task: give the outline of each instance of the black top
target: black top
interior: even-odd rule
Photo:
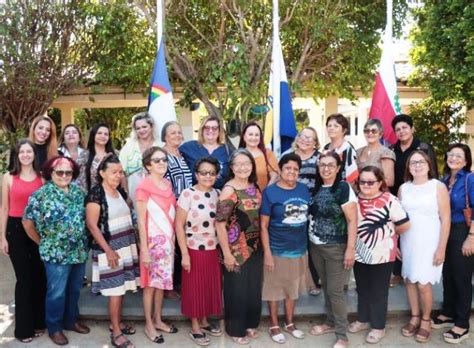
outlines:
[[[397,143],[390,147],[395,153],[396,157],[395,166],[395,178],[393,187],[390,188],[390,190],[393,195],[397,195],[399,188],[405,181],[404,179],[407,161],[412,152],[416,150],[423,150],[429,157],[432,163],[435,178],[438,178],[438,170],[435,152],[432,146],[428,144],[422,142],[418,139],[414,138],[412,143],[409,148],[404,151],[401,150],[400,144],[399,140]]]
[[[37,152],[37,162],[39,166],[39,168],[42,172],[43,166],[47,160],[48,151],[47,150],[47,145],[46,143],[44,144],[35,144],[35,145]]]

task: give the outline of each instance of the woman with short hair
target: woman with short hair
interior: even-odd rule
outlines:
[[[88,254],[88,239],[85,228],[84,194],[79,187],[71,183],[78,175],[79,169],[73,160],[68,157],[57,156],[47,161],[43,168],[43,176],[47,183],[31,195],[26,206],[23,219],[23,225],[28,235],[39,247],[40,256],[45,266],[47,281],[47,288],[45,304],[45,320],[51,340],[58,345],[68,345],[68,340],[62,330],[69,330],[84,334],[89,333],[90,329],[79,321],[79,309],[78,302],[85,272],[85,265]]]
[[[304,333],[295,326],[293,319],[295,304],[299,296],[307,291],[308,284],[307,223],[308,208],[310,203],[310,193],[306,186],[297,182],[299,172],[301,165],[301,160],[298,155],[291,153],[282,156],[279,162],[280,173],[280,179],[274,184],[267,186],[262,195],[261,220],[261,235],[264,253],[264,278],[262,294],[263,300],[268,301],[270,316],[270,323],[269,334],[273,341],[280,343],[285,343],[286,339],[278,323],[278,302],[284,300],[285,316],[284,331],[299,339],[304,338]]]

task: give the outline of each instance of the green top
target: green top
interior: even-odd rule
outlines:
[[[50,181],[31,195],[26,206],[23,218],[25,220],[32,220],[40,236],[39,252],[42,260],[45,262],[61,264],[78,264],[83,263],[87,260],[88,250],[88,239],[85,228],[85,219],[84,194],[80,188],[74,184],[71,184],[67,193],[62,190],[52,182]]]

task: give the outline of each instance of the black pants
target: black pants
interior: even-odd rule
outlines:
[[[310,248],[311,243],[308,238],[308,258],[309,268],[313,282],[314,282],[315,287],[320,288],[321,288],[320,278],[317,270],[314,264],[313,259],[310,255],[311,255]]]
[[[224,288],[225,328],[228,335],[235,337],[245,337],[247,328],[257,328],[259,324],[261,315],[262,299],[263,265],[263,252],[256,252],[251,255],[241,268],[239,272],[229,272],[224,268]]]
[[[38,247],[27,235],[21,223],[21,218],[8,217],[6,233],[6,237],[9,245],[9,255],[13,266],[17,281],[15,287],[15,330],[14,334],[16,338],[21,339],[33,337],[35,330],[45,330],[45,307],[46,279],[44,266],[39,255]]]
[[[385,329],[388,301],[388,294],[391,274],[393,269],[393,262],[374,265],[370,265],[356,262],[354,266],[354,273],[356,282],[358,297],[358,321],[365,323],[369,323],[373,329]]]
[[[402,261],[398,259],[397,258],[394,262],[393,271],[393,275],[402,277],[401,276],[402,266]],[[398,237],[397,240],[397,247],[400,248],[400,237]]]
[[[453,318],[457,327],[469,329],[469,321],[471,309],[472,295],[472,278],[474,263],[474,256],[466,257],[462,255],[462,246],[468,234],[469,230],[465,223],[452,223],[449,238],[446,249],[445,260],[443,267],[443,303],[442,314],[448,317]]]

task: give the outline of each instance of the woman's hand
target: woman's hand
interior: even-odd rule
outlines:
[[[226,268],[229,272],[233,272],[236,265],[237,267],[238,265],[235,258],[232,254],[227,254],[225,255],[224,256],[224,264]]]
[[[467,257],[472,256],[474,255],[474,235],[469,234],[465,240],[462,246],[462,254]]]
[[[113,269],[117,267],[118,265],[118,260],[120,259],[120,255],[119,257],[118,253],[111,249],[110,249],[104,253],[106,253],[106,255],[109,267]]]
[[[264,264],[265,268],[269,271],[273,271],[274,269],[274,261],[273,257],[271,253],[264,253]]]
[[[190,257],[188,253],[188,255],[184,255],[183,253],[181,263],[182,267],[185,271],[190,272],[191,268]]]
[[[402,261],[402,256],[401,251],[399,247],[397,247],[396,250],[396,259],[399,259],[397,260]]]
[[[445,256],[445,250],[442,250],[438,248],[435,253],[433,259],[433,265],[435,266],[439,266],[444,262]]]
[[[151,258],[149,254],[148,250],[143,249],[140,251],[140,255],[141,261],[145,268],[148,269],[151,263]]]
[[[344,268],[347,270],[352,268],[355,262],[355,249],[353,248],[346,248],[346,250],[344,256]]]
[[[6,239],[7,238],[2,238],[0,245],[0,250],[3,255],[8,256],[9,254],[9,248],[8,243]]]

